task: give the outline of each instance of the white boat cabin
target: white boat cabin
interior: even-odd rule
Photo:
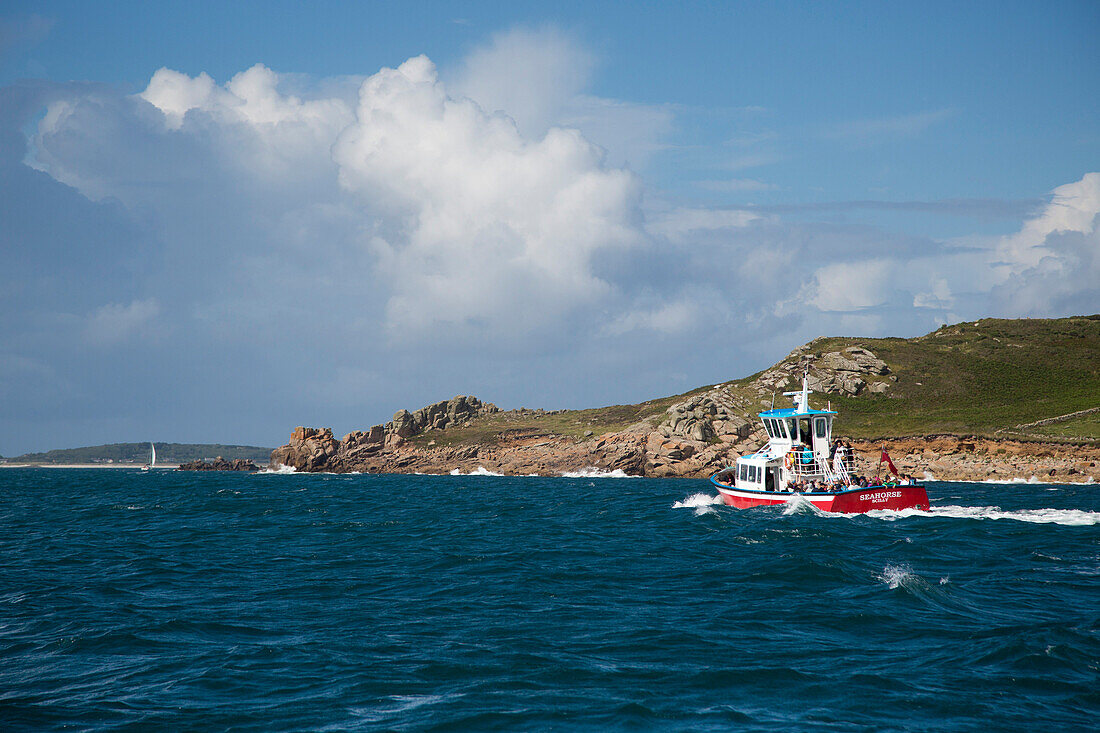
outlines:
[[[769,443],[757,452],[737,458],[736,465],[720,471],[716,478],[740,489],[767,491],[788,491],[791,484],[814,481],[820,484],[847,483],[849,479],[847,468],[842,460],[833,462],[830,458],[830,447],[832,440],[832,422],[837,413],[831,410],[816,410],[809,407],[808,396],[811,392],[804,376],[801,391],[784,393],[793,399],[794,408],[768,410],[758,414],[769,437]]]

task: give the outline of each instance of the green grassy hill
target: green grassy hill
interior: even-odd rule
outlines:
[[[845,430],[857,437],[897,436],[942,433],[987,435],[1028,434],[1040,431],[1020,426],[1100,406],[1100,315],[1060,319],[983,320],[942,327],[936,331],[915,339],[822,339],[812,343],[815,352],[860,343],[886,361],[898,382],[886,393],[833,399],[833,406],[839,409]],[[1097,420],[1085,418],[1043,426],[1041,435],[1092,440],[1100,439]]]
[[[149,443],[122,443],[67,449],[52,450],[44,453],[31,453],[7,459],[11,463],[72,464],[97,463],[131,463],[142,465],[148,462],[150,457]],[[211,459],[220,455],[226,459],[243,458],[266,463],[273,449],[265,447],[212,444],[187,444],[155,442],[158,464],[176,464],[199,459]]]
[[[1090,442],[1100,440],[1100,414],[1092,413],[1033,428],[1025,425],[1100,407],[1100,315],[1056,319],[987,319],[947,326],[915,339],[824,337],[807,344],[808,351],[818,355],[856,345],[868,349],[888,364],[893,382],[885,393],[864,392],[857,396],[815,394],[810,398],[815,406],[824,406],[828,400],[839,413],[838,426],[844,435],[854,438],[897,437],[936,434],[985,435],[993,437],[1048,438]],[[466,427],[427,432],[414,440],[420,444],[455,445],[492,442],[501,434],[584,436],[621,430],[642,420],[660,421],[669,406],[693,394],[711,389],[707,386],[682,394],[637,404],[551,412],[514,410],[478,419]],[[740,393],[754,404],[759,402],[752,387],[760,373],[726,383],[731,392]]]

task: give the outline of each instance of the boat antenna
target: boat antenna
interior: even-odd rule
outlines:
[[[770,410],[774,410],[774,404],[775,392],[773,389],[771,397],[771,401]]]

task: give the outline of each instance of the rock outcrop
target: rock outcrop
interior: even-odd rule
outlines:
[[[212,462],[207,462],[201,459],[181,464],[177,470],[186,471],[228,471],[251,472],[260,470],[251,459],[237,459],[227,460],[218,455]]]
[[[807,374],[810,389],[823,394],[859,395],[866,390],[873,393],[885,392],[896,379],[885,362],[867,349],[857,346],[848,347],[842,351],[815,353],[812,342],[790,353],[786,359],[762,374],[756,381],[756,391],[761,397],[773,392],[794,391],[800,387],[802,374]]]
[[[366,442],[362,437],[366,433],[351,433],[342,441],[334,440],[330,429],[297,428],[288,444],[272,452],[271,467],[289,466],[301,471],[383,473],[449,473],[453,471],[468,472],[480,469],[515,475],[555,475],[588,467],[611,471],[620,470],[631,475],[643,475],[646,466],[645,436],[631,433],[614,434],[597,440],[584,440],[523,430],[504,430],[494,436],[491,445],[435,446],[432,442],[415,444],[393,433],[381,442]]]
[[[389,453],[407,440],[428,432],[466,426],[474,419],[500,412],[493,403],[485,403],[473,396],[460,395],[448,400],[438,402],[415,411],[399,410],[388,423],[376,425],[365,431],[353,431],[345,435],[342,440],[337,440],[329,428],[298,427],[293,432],[289,443],[272,452],[271,465],[285,465],[300,471],[343,471],[360,470],[378,463],[378,457],[383,453]]]
[[[751,415],[752,404],[723,386],[719,386],[668,408],[666,417],[657,427],[657,431],[665,438],[678,437],[699,442],[717,439],[732,443],[749,437],[757,430],[755,415]]]
[[[809,388],[816,393],[858,395],[864,391],[885,392],[893,381],[888,365],[868,350],[861,347],[849,347],[842,351],[818,353],[812,352],[812,343],[790,354],[787,359],[762,374],[750,387],[750,393],[756,396],[755,400],[746,398],[743,390],[730,385],[720,385],[669,407],[666,418],[658,424],[657,430],[664,438],[679,438],[698,442],[719,441],[733,445],[742,441],[763,441],[765,437],[757,416],[760,409],[769,406],[772,394],[786,390],[793,391],[799,388],[803,374],[807,375]]]
[[[329,460],[337,454],[340,444],[334,437],[330,428],[320,429],[305,427],[296,427],[288,444],[275,449],[270,460],[272,465],[288,466],[300,471],[326,471]]]

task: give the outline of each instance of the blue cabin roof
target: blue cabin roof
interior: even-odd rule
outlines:
[[[759,417],[764,418],[783,418],[818,415],[836,415],[836,411],[826,410],[819,410],[811,409],[800,412],[793,408],[786,408],[782,409],[775,409],[759,413]]]

